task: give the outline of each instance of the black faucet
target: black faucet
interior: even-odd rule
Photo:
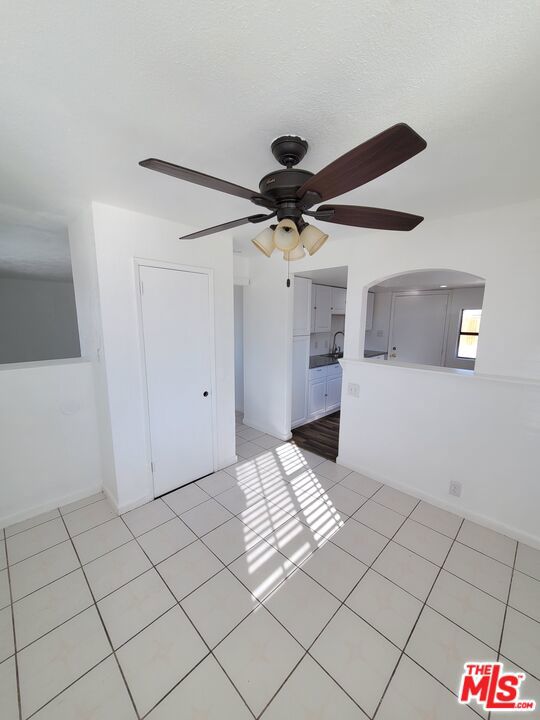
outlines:
[[[344,332],[342,331],[337,331],[334,335],[332,348],[331,355],[335,355],[339,353],[339,352],[336,347],[336,336],[340,334],[342,334],[344,338]]]

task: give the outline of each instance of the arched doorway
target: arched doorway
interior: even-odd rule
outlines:
[[[474,370],[478,346],[485,281],[481,277],[460,271],[445,269],[406,272],[376,282],[369,286],[366,314],[364,357],[393,362],[410,363]]]

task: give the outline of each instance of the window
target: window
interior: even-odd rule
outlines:
[[[482,309],[463,309],[461,315],[460,331],[458,340],[457,357],[465,359],[476,359],[481,316]]]

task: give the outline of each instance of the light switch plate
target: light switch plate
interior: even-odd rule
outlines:
[[[360,394],[360,388],[359,384],[355,383],[348,383],[347,390],[348,395],[353,396],[351,397],[359,398]]]

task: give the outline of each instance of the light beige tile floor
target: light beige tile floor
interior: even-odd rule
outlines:
[[[456,695],[464,660],[497,659],[528,674],[526,695],[540,701],[540,603],[540,551],[527,546],[248,427],[237,422],[239,463],[118,517],[101,493],[5,529],[0,539],[0,684],[2,720],[110,720],[189,720],[300,719],[450,720],[484,716],[478,706],[459,706]]]

